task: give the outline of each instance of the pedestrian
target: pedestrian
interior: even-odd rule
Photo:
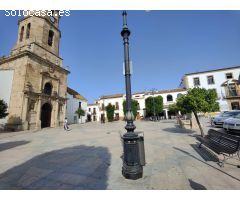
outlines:
[[[67,118],[65,118],[64,123],[64,130],[69,131],[70,130],[68,126],[68,122]]]

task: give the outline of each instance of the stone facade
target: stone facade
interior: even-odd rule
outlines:
[[[19,26],[18,39],[15,46],[12,50],[10,56],[1,58],[0,61],[0,70],[14,70],[11,94],[8,109],[9,114],[7,120],[6,129],[19,130],[38,129],[46,127],[54,127],[62,125],[65,115],[66,106],[67,76],[70,72],[64,68],[62,62],[62,58],[59,57],[59,45],[61,33],[58,28],[59,20],[59,16],[55,16],[55,21],[51,20],[48,16],[44,17],[30,16],[19,20],[18,24]]]

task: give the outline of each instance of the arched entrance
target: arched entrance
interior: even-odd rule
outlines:
[[[44,103],[41,109],[41,128],[50,127],[51,121],[51,117],[52,107],[49,103],[45,103],[45,105]]]

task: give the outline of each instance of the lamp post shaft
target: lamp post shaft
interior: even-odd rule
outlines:
[[[133,133],[135,128],[136,128],[133,122],[134,119],[132,111],[132,105],[131,107],[132,102],[131,83],[131,72],[130,67],[129,48],[129,37],[131,32],[130,31],[128,28],[127,23],[127,15],[126,11],[123,11],[123,28],[121,34],[123,38],[124,52],[124,56],[125,74],[125,78],[126,96],[126,115],[125,117],[127,121],[125,128],[129,133]]]

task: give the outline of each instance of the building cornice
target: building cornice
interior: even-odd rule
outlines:
[[[220,68],[216,69],[203,71],[190,73],[185,74],[184,76],[194,75],[206,73],[215,72],[228,70],[235,69],[240,69],[240,66],[236,66],[232,67]]]
[[[65,101],[63,102],[67,101],[67,98],[56,95],[49,95],[42,93],[33,92],[33,91],[24,90],[24,92],[23,90],[24,94],[31,96],[40,97],[53,100],[59,99],[57,100],[61,101]]]
[[[53,55],[58,58],[58,59],[63,60],[60,56],[55,54],[47,49],[36,42],[31,42],[31,43],[15,48],[12,49],[12,51],[16,51],[17,49],[21,49],[22,48],[31,46],[32,44],[36,45],[44,50],[49,53]]]
[[[124,96],[124,94],[112,94],[114,95],[109,95],[101,96],[100,99],[107,99],[116,98],[120,98]]]
[[[1,60],[0,58],[0,65],[5,63],[8,62],[12,61],[25,56],[33,57],[39,60],[44,63],[50,67],[54,66],[57,70],[65,72],[67,74],[68,74],[71,72],[67,70],[62,67],[59,67],[61,66],[55,64],[48,60],[44,59],[36,54],[30,51],[26,50],[23,51],[17,54],[2,58]]]
[[[183,92],[187,91],[186,89],[182,88],[176,88],[176,89],[160,90],[154,92],[154,94],[159,94],[170,93]],[[99,100],[107,99],[120,98],[126,98],[125,94],[115,94],[111,95],[101,96]],[[132,94],[133,96],[138,95],[148,95],[148,94],[152,95],[152,91],[146,91],[144,92],[137,92]]]
[[[98,106],[98,104],[89,104],[86,106]]]

